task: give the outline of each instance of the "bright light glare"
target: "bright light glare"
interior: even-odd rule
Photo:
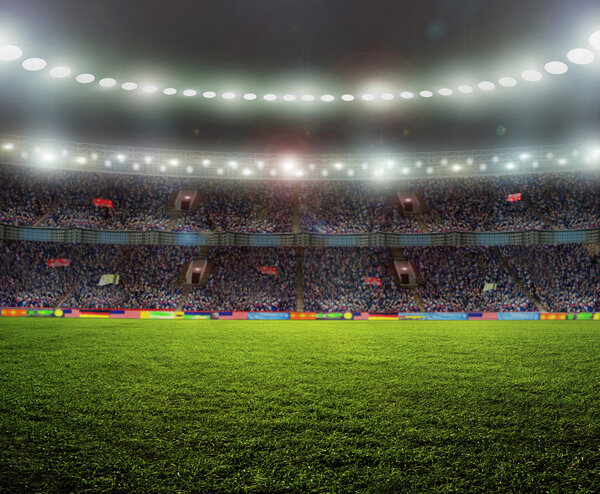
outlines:
[[[434,95],[433,94],[432,92],[428,90],[424,90],[419,93],[421,97],[426,98],[430,98]]]
[[[242,174],[246,176],[250,175],[252,173],[250,169],[249,168],[245,168],[242,170]]]
[[[394,95],[391,93],[384,93],[380,95],[381,99],[385,101],[389,101],[394,99]]]
[[[79,157],[75,159],[78,164],[85,164],[87,163],[87,159],[84,157]]]
[[[375,97],[373,94],[369,93],[366,93],[361,96],[361,98],[362,100],[367,101],[372,101],[376,98]]]
[[[408,91],[404,91],[400,93],[400,97],[404,99],[411,99],[415,96],[414,95],[412,92]]]
[[[349,102],[354,101],[355,97],[353,95],[349,94],[345,94],[341,96],[341,99],[346,102]]]
[[[153,157],[151,156],[145,156],[144,159],[145,164],[149,165],[150,164],[152,163],[153,159]]]
[[[83,73],[76,76],[76,78],[75,78],[77,82],[83,84],[87,84],[91,83],[95,80],[95,76],[91,74],[87,73]]]
[[[301,99],[306,102],[311,102],[315,100],[315,99],[314,95],[308,94],[306,94],[302,96]]]
[[[495,88],[495,84],[490,81],[483,81],[478,84],[479,89],[480,89],[484,91],[490,91],[494,89]]]
[[[336,170],[340,170],[344,167],[344,163],[340,162],[336,162],[335,164],[334,162],[334,167]]]
[[[458,164],[454,164],[453,166],[452,164],[452,171],[457,172],[462,170],[462,166]]]
[[[186,168],[186,172],[188,173],[192,173],[193,171],[193,167],[191,166],[187,166]]]
[[[0,61],[4,62],[13,61],[18,59],[22,56],[23,52],[19,47],[12,45],[4,45],[0,47]]]
[[[326,94],[321,96],[321,100],[325,102],[331,102],[335,100],[334,96],[329,94]]]
[[[282,99],[287,102],[292,102],[296,100],[297,98],[295,95],[291,94],[285,94]]]
[[[207,167],[211,164],[211,160],[207,159],[203,159],[202,161],[202,165],[205,167]]]
[[[486,171],[487,169],[487,164],[483,163],[481,165],[480,163],[479,169],[482,171]]]
[[[71,74],[71,70],[67,67],[62,66],[58,66],[53,68],[52,68],[49,73],[51,77],[56,78],[63,78],[67,77]]]
[[[512,170],[515,169],[515,164],[512,162],[508,162],[510,163],[507,163],[506,167],[508,170]]]
[[[115,79],[111,78],[104,78],[99,81],[99,85],[103,87],[108,88],[115,86],[117,82]]]
[[[600,50],[600,31],[598,31],[589,36],[589,41],[590,45],[594,48],[598,50]]]
[[[565,73],[568,71],[568,67],[565,63],[558,61],[552,61],[545,64],[544,69],[549,73],[555,75],[560,75]]]
[[[138,86],[136,83],[132,82],[126,82],[121,85],[123,90],[130,91],[136,90]]]
[[[196,90],[191,89],[187,89],[183,91],[183,95],[187,97],[191,97],[196,96],[197,92]]]
[[[163,90],[163,94],[168,95],[174,95],[177,93],[177,89],[173,88],[166,88]]]
[[[525,81],[532,82],[536,82],[541,80],[542,78],[542,74],[538,71],[534,69],[530,69],[525,71],[521,74],[521,76]]]
[[[595,54],[591,50],[583,48],[576,48],[568,51],[567,57],[572,63],[580,65],[584,65],[593,62],[595,58]]]
[[[152,85],[147,85],[142,88],[142,91],[149,94],[154,93],[159,89],[156,86]]]
[[[243,99],[249,101],[255,100],[257,97],[257,95],[253,93],[247,93],[243,95]]]
[[[226,92],[222,94],[222,98],[226,100],[232,100],[236,98],[236,94],[233,92]]]
[[[172,159],[168,161],[171,166],[177,166],[179,165],[179,161],[176,159]]]
[[[211,99],[216,97],[216,92],[212,91],[207,91],[203,92],[202,96],[207,99]]]
[[[458,91],[464,94],[468,94],[473,92],[473,88],[471,86],[467,85],[462,85],[458,87]]]
[[[139,163],[136,162],[135,164],[134,162],[132,166],[133,170],[137,171],[141,168],[140,167]]]
[[[273,101],[277,100],[277,96],[273,94],[269,93],[264,95],[264,100],[269,101]]]
[[[43,59],[39,58],[29,58],[23,61],[22,66],[25,70],[32,71],[36,71],[43,70],[47,66],[47,62]]]
[[[504,87],[510,88],[515,86],[518,84],[517,80],[511,77],[501,77],[499,80],[499,84]]]
[[[160,171],[164,173],[165,171],[166,173],[166,167],[165,165],[161,165],[159,168]]]
[[[14,148],[14,144],[10,143],[6,143],[1,147],[5,150],[13,150]]]
[[[447,88],[443,88],[438,91],[440,95],[445,96],[449,96],[453,94],[453,92],[451,89]]]

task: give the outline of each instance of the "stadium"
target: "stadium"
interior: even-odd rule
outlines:
[[[1,381],[0,488],[1,492],[595,492],[600,484],[600,92],[600,7],[593,1],[525,1],[503,6],[476,0],[411,2],[240,2],[95,2],[18,0],[0,4],[0,357]]]

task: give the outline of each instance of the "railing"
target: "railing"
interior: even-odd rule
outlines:
[[[47,242],[101,244],[200,246],[309,247],[376,247],[380,248],[422,246],[491,246],[580,243],[600,243],[600,228],[573,230],[534,230],[514,232],[456,232],[425,234],[373,233],[338,234],[290,233],[275,233],[271,234],[220,232],[199,232],[189,233],[158,231],[105,231],[76,228],[48,228],[28,227],[0,224],[0,240],[13,240]]]

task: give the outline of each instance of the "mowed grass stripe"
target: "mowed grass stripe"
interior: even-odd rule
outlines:
[[[329,492],[585,491],[597,492],[600,476],[600,324],[593,321],[539,322],[320,322],[72,320],[0,318],[0,490],[18,492],[177,492],[208,491],[231,492],[300,491]]]

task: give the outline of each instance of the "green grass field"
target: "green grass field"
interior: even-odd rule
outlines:
[[[597,492],[600,488],[600,324],[596,322],[334,322],[155,321],[23,319],[0,318],[0,492],[264,492],[297,491],[328,492],[461,492],[490,491]]]

